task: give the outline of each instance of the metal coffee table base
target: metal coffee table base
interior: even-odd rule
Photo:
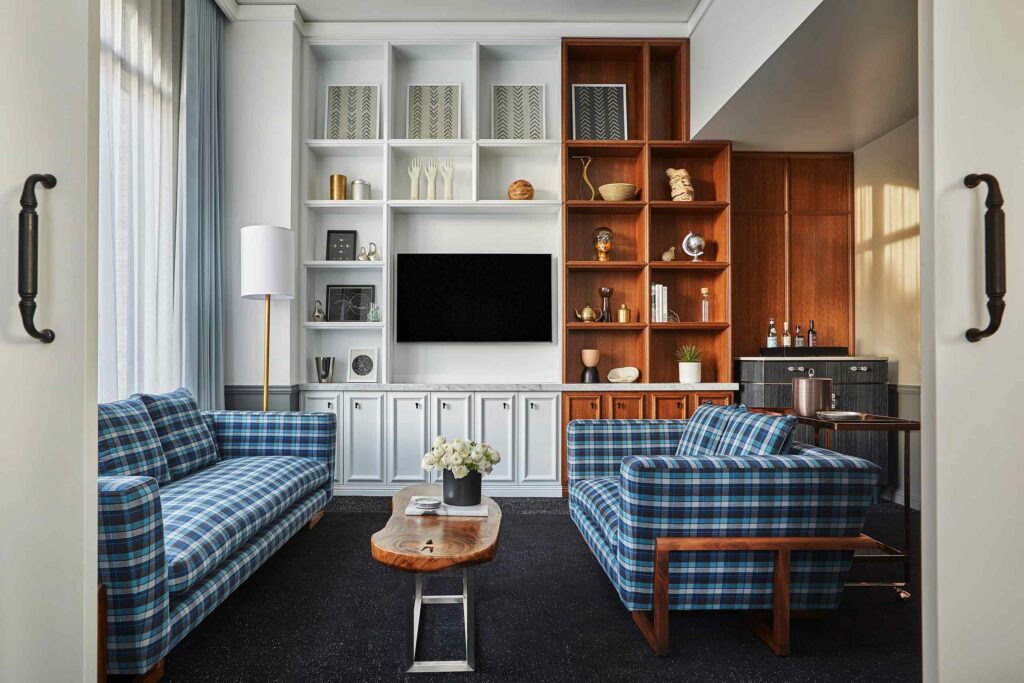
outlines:
[[[463,590],[461,595],[423,595],[422,573],[414,573],[414,599],[412,603],[408,644],[409,673],[466,672],[474,672],[475,660],[475,637],[474,590],[472,568],[462,568]],[[444,660],[426,661],[416,660],[416,655],[422,606],[426,604],[459,604],[463,605],[465,631],[465,660]]]

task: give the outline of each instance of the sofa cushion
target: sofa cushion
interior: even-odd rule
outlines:
[[[169,590],[173,594],[189,589],[252,536],[304,496],[325,484],[329,477],[328,465],[313,459],[290,456],[252,456],[224,460],[176,481],[161,489]]]
[[[100,404],[98,408],[98,475],[103,476],[151,476],[162,484],[170,481],[168,466],[156,430],[143,402],[135,396],[122,401]]]
[[[687,422],[676,450],[676,456],[705,456],[714,454],[724,431],[725,426],[732,414],[742,407],[733,405],[723,406],[708,404],[701,404]]]
[[[146,407],[158,434],[167,463],[170,479],[176,480],[192,472],[217,462],[219,458],[216,442],[193,397],[187,388],[180,388],[173,392],[164,394],[144,394],[138,395]]]
[[[570,491],[570,496],[572,504],[586,515],[600,531],[605,540],[612,548],[616,547],[618,525],[619,499],[619,476],[610,476],[583,480],[574,483]]]
[[[753,413],[744,409],[732,411],[715,451],[715,455],[780,455],[788,452],[797,418],[791,415],[782,416]]]

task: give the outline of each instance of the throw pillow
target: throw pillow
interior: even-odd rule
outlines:
[[[741,407],[733,405],[721,406],[709,404],[701,404],[687,422],[676,450],[676,457],[693,456],[706,456],[714,454],[723,434],[724,429],[731,415]]]
[[[177,480],[194,471],[220,461],[215,439],[189,390],[185,388],[180,388],[173,392],[165,394],[143,394],[138,396],[145,405],[156,429],[166,458],[171,482]]]
[[[162,449],[158,435],[144,403],[135,396],[122,401],[98,405],[98,473],[102,476],[147,476],[155,478],[160,483],[170,482],[167,462]]]
[[[779,455],[786,454],[792,441],[793,431],[797,423],[797,417],[790,415],[783,416],[752,413],[744,409],[732,413],[716,449],[715,455]]]

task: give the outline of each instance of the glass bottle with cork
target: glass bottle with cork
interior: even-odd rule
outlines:
[[[774,317],[769,318],[769,327],[767,339],[767,348],[778,348],[778,335]]]

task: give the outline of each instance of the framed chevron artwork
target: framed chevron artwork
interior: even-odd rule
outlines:
[[[324,138],[332,140],[371,140],[380,138],[380,89],[378,85],[327,85],[326,92]]]
[[[572,107],[573,139],[590,140],[628,140],[626,93],[626,84],[572,84]]]
[[[545,85],[493,84],[492,89],[491,127],[493,139],[543,140],[546,136],[545,113]]]
[[[407,135],[408,139],[457,139],[461,137],[461,84],[409,84],[408,90]]]

